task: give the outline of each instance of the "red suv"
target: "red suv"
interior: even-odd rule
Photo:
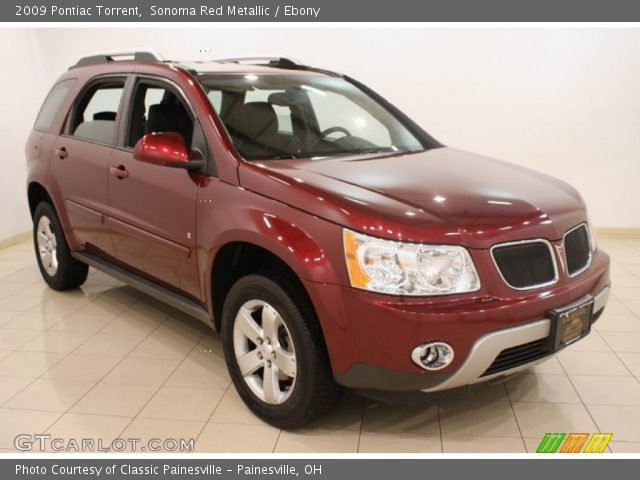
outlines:
[[[221,332],[229,373],[240,395],[256,415],[281,428],[297,427],[325,413],[336,401],[343,386],[366,390],[441,390],[503,377],[524,369],[588,334],[592,324],[602,313],[609,295],[609,257],[597,248],[583,200],[575,189],[559,180],[525,168],[443,146],[381,96],[348,76],[303,65],[289,58],[232,59],[191,63],[165,61],[149,51],[84,57],[58,80],[45,101],[27,144],[28,192],[37,258],[44,279],[56,291],[80,287],[91,265],[197,318]]]

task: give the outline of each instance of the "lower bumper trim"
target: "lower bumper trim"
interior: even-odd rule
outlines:
[[[492,332],[482,337],[475,343],[463,365],[450,377],[440,384],[422,391],[435,391],[449,389],[480,382],[487,381],[516,373],[544,360],[551,352],[546,355],[542,352],[532,355],[531,359],[524,357],[521,363],[516,366],[497,371],[491,368],[494,361],[504,351],[527,345],[535,345],[536,341],[545,339],[550,335],[551,319],[543,319],[531,323]],[[608,300],[611,288],[607,286],[594,295],[587,295],[574,303],[581,303],[593,297],[594,303],[593,313],[596,313],[604,308]]]
[[[423,390],[432,388],[446,381],[453,373],[431,372],[427,371],[421,372],[402,372],[394,371],[364,363],[357,363],[352,366],[343,374],[335,375],[335,379],[337,383],[346,387],[357,389],[370,390],[397,391]]]

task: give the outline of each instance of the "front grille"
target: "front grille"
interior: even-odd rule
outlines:
[[[557,271],[550,245],[546,242],[539,240],[530,241],[499,245],[492,248],[492,254],[497,267],[506,283],[513,288],[522,290],[539,287],[553,283],[557,280]]]
[[[567,269],[570,276],[574,276],[585,270],[591,262],[591,248],[588,229],[586,225],[582,224],[566,233],[564,239],[564,247],[567,264]]]
[[[487,369],[481,376],[482,377],[491,375],[511,369],[539,359],[549,354],[547,338],[544,338],[506,349],[501,352]]]

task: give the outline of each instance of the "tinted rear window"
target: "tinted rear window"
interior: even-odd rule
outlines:
[[[55,85],[46,98],[36,120],[34,129],[40,131],[45,132],[49,131],[56,116],[60,108],[76,81],[75,79],[70,79],[61,82]]]

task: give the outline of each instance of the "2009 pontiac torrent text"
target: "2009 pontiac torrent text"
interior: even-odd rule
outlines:
[[[91,265],[220,330],[227,366],[237,391],[255,415],[280,428],[296,428],[324,414],[336,403],[343,387],[372,391],[438,391],[505,377],[525,369],[586,336],[605,308],[610,291],[609,256],[598,248],[581,195],[567,183],[537,172],[442,145],[389,102],[353,78],[306,65],[286,57],[240,58],[190,63],[163,60],[156,54],[147,51],[94,55],[81,59],[57,81],[43,104],[27,143],[28,191],[37,261],[43,278],[53,290],[81,287]]]

